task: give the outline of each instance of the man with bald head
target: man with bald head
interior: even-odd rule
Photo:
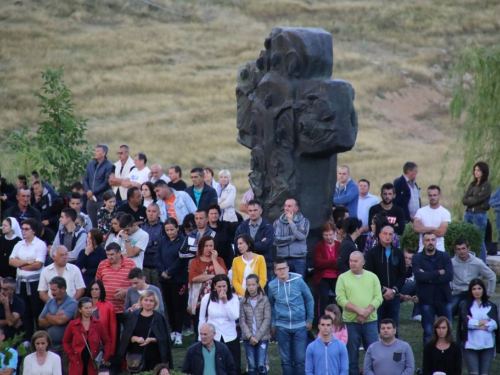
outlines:
[[[154,183],[160,179],[164,181],[168,184],[171,180],[164,172],[160,164],[153,164],[150,169],[149,175],[148,177],[150,182]]]
[[[349,340],[348,339],[347,348],[349,360],[349,375],[359,375],[359,348],[362,340],[365,351],[374,342],[378,340],[377,317],[377,310],[380,306],[383,300],[380,281],[374,273],[363,269],[365,262],[363,254],[359,251],[353,251],[349,258],[349,262],[350,270],[340,275],[337,281],[336,290],[337,302],[343,309],[343,318],[347,328]]]
[[[192,345],[187,351],[182,368],[182,372],[193,375],[214,374],[219,374],[236,375],[237,373],[232,355],[225,343],[214,340],[216,332],[214,325],[205,322],[200,328],[200,341]]]

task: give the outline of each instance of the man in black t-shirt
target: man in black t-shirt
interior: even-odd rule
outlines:
[[[6,277],[1,281],[0,304],[0,325],[3,329],[6,339],[12,338],[23,330],[23,325],[22,318],[24,317],[25,309],[25,305],[23,300],[15,295],[16,281],[10,277]]]
[[[395,232],[400,236],[403,234],[406,222],[405,217],[404,211],[399,207],[393,204],[394,199],[396,195],[395,194],[394,185],[391,183],[385,183],[381,189],[381,195],[382,201],[378,204],[371,207],[369,211],[369,218],[368,223],[371,224],[374,216],[382,211],[386,211],[388,221],[394,228]]]
[[[147,217],[146,207],[142,203],[142,196],[140,191],[138,187],[134,186],[128,189],[127,194],[127,202],[119,207],[116,211],[125,213],[133,216],[136,224],[140,225],[144,223]]]

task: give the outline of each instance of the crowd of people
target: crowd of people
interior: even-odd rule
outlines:
[[[467,238],[457,239],[453,258],[445,251],[444,240],[452,215],[440,204],[441,188],[432,184],[427,190],[429,205],[421,207],[421,191],[416,182],[419,167],[413,162],[405,163],[402,176],[381,186],[381,201],[370,193],[370,182],[364,178],[355,183],[347,166],[339,166],[331,218],[321,226],[322,239],[314,248],[313,288],[306,283],[309,221],[300,211],[300,202],[292,196],[284,202],[282,214],[272,224],[262,217],[263,205],[248,189],[236,210],[236,193],[229,170],[220,170],[217,183],[213,169],[196,167],[190,170],[191,187],[182,180],[182,168],[172,164],[166,174],[158,163],[148,167],[146,154],[138,152],[132,158],[126,145],[119,146],[116,164],[107,159],[108,147],[99,143],[81,181],[72,184],[70,197],[59,196],[52,186],[34,171],[29,182],[25,176],[18,177],[17,188],[2,178],[2,223],[0,275],[1,282],[0,341],[22,333],[34,352],[24,358],[23,374],[90,374],[150,370],[166,375],[173,368],[172,347],[183,344],[183,337],[194,333],[195,341],[186,354],[181,370],[188,374],[241,374],[241,341],[249,374],[267,374],[269,367],[267,352],[271,341],[278,342],[283,374],[413,374],[416,368],[412,348],[398,337],[401,302],[413,302],[412,319],[421,321],[423,332],[423,374],[461,374],[463,358],[470,374],[488,374],[495,351],[500,349],[497,305],[490,299],[496,287],[496,276],[485,263],[486,212],[491,207],[500,210],[500,191],[491,196],[488,164],[479,161],[473,168],[474,179],[464,194],[465,220],[479,227],[484,235],[479,258],[471,251]],[[401,248],[399,239],[409,222],[420,238],[418,249]],[[18,355],[14,352],[8,364],[2,362],[1,369],[19,370]],[[359,348],[366,350],[363,367],[359,367]],[[454,315],[459,316],[455,336],[451,330]],[[312,335],[313,322],[317,322],[318,338]]]

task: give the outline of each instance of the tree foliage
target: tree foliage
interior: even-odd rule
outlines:
[[[20,130],[6,132],[5,144],[9,160],[3,168],[5,173],[13,180],[16,174],[22,174],[29,175],[33,170],[37,170],[42,177],[49,180],[58,187],[59,191],[63,191],[73,182],[81,178],[91,154],[84,138],[87,127],[86,120],[74,118],[73,105],[71,101],[71,92],[67,87],[63,79],[63,68],[56,70],[49,69],[41,73],[44,82],[39,93],[35,95],[42,101],[39,105],[42,120],[39,124],[35,135],[27,127]]]
[[[463,155],[463,162],[460,175],[457,181],[458,192],[463,193],[473,178],[473,165],[480,160],[487,162],[490,167],[490,180],[493,186],[500,186],[500,124],[500,45],[493,47],[472,47],[464,49],[458,62],[453,71],[455,82],[451,107],[452,118],[457,124],[461,122],[464,114],[463,125],[458,144],[454,145]],[[459,210],[463,212],[463,207],[460,200],[462,195],[458,193],[455,208],[455,213]]]

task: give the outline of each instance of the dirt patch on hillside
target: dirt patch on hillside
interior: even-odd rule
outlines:
[[[408,79],[408,86],[395,92],[387,93],[379,93],[370,103],[375,119],[376,126],[381,128],[390,129],[396,133],[403,133],[415,138],[419,138],[425,142],[435,141],[441,139],[449,139],[451,136],[444,131],[449,125],[449,98],[439,91],[434,88],[429,86],[425,86],[415,83]]]

